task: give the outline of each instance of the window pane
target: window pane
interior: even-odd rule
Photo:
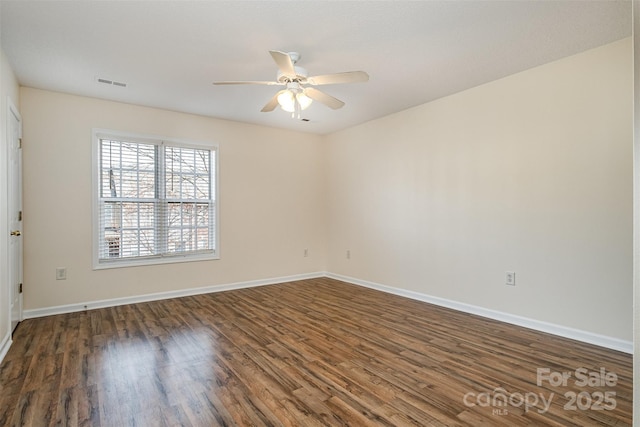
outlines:
[[[168,235],[168,243],[167,248],[169,252],[183,252],[185,249],[185,242],[183,241],[181,229],[170,229]]]
[[[116,141],[102,140],[101,143],[101,193],[102,197],[116,197],[121,193],[121,189],[120,185],[121,181],[121,165],[120,161],[121,157],[121,150],[120,143]]]
[[[209,220],[209,205],[206,203],[197,203],[176,202],[167,204],[168,216],[169,240],[168,251],[184,251],[210,249],[209,229],[210,225]]]
[[[101,197],[116,197],[116,178],[113,170],[109,169],[103,169],[101,175]]]
[[[122,224],[123,228],[138,228],[138,203],[122,203]]]
[[[196,224],[199,228],[202,227],[207,227],[209,223],[209,205],[207,204],[201,204],[201,203],[197,205],[197,220]]]
[[[145,228],[149,228],[153,229],[155,225],[155,203],[139,203],[139,211],[140,227]]]
[[[209,183],[209,175],[197,175],[196,178],[196,199],[209,199],[210,194]]]
[[[136,171],[123,170],[121,173],[122,174],[121,191],[118,195],[118,197],[137,198],[138,196],[137,174]]]
[[[195,174],[195,150],[182,148],[178,151],[180,151],[181,171],[184,174]]]
[[[204,250],[209,248],[209,232],[208,228],[199,228],[197,231],[197,250]]]
[[[181,223],[181,208],[180,203],[168,203],[168,216],[167,214],[168,222],[168,227],[172,228],[175,227],[180,227]]]
[[[142,229],[140,232],[140,256],[150,256],[155,254],[155,231],[152,229]]]
[[[155,186],[155,172],[151,171],[151,172],[142,171],[138,173],[139,187],[139,193],[137,197],[142,198],[155,198],[156,191]]]
[[[156,157],[156,147],[152,145],[143,144],[145,145],[139,145],[138,162],[138,167],[140,171],[155,171]]]
[[[181,195],[181,199],[194,199],[194,193],[195,189],[193,179],[194,179],[193,175],[183,175],[181,182],[182,191]]]
[[[138,152],[139,144],[134,143],[130,143],[122,142],[121,145],[121,149],[120,166],[122,169],[135,170],[137,169],[138,157]]]
[[[120,258],[120,234],[112,231],[106,231],[104,236],[105,242],[105,250],[101,257],[104,258]]]
[[[185,148],[167,147],[165,151],[165,161],[166,173],[165,177],[166,187],[166,197],[170,199],[179,199],[183,200],[202,199],[206,200],[210,199],[210,183],[209,185],[210,156],[208,150],[200,150]]]
[[[107,170],[111,168],[120,168],[120,143],[116,141],[103,140],[102,143],[101,158],[102,156],[102,168]]]
[[[109,140],[101,140],[101,197],[138,198],[155,198],[156,163],[155,158],[156,149],[155,145]]]
[[[168,170],[166,178],[166,197],[172,199],[180,199],[180,175],[169,171]]]
[[[101,216],[105,231],[106,230],[111,230],[116,231],[120,230],[121,226],[121,203],[117,202],[104,202],[102,205],[102,209]]]
[[[121,242],[122,257],[133,257],[139,255],[139,236],[137,230],[123,230],[122,235],[122,244]]]
[[[196,168],[195,173],[208,175],[210,172],[209,164],[210,166],[210,158],[208,150],[195,150],[196,154]]]
[[[182,203],[182,227],[192,227],[194,223],[195,213],[195,205],[191,203]]]
[[[119,258],[137,256],[146,256],[155,254],[155,221],[154,214],[155,208],[154,203],[103,202],[102,214],[104,227],[103,232],[104,245],[100,252],[102,258]]]

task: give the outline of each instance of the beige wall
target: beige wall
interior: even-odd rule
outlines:
[[[632,182],[631,41],[627,39],[546,65],[338,133],[323,137],[27,88],[21,89],[21,109],[24,123],[25,263],[25,309],[29,309],[325,271],[625,340],[632,340]],[[219,143],[220,151],[221,260],[94,271],[91,267],[91,133],[93,127]],[[516,287],[503,285],[506,269],[517,273]],[[68,280],[55,281],[55,267],[68,267]],[[307,247],[311,257],[301,256]]]
[[[632,52],[629,38],[334,134],[327,137],[327,215],[329,232],[327,270],[337,274],[630,341],[632,334]],[[504,284],[506,270],[516,271],[516,287]]]
[[[321,137],[161,110],[27,88],[21,88],[21,98],[24,127],[24,194],[25,310],[60,305],[270,278],[322,271],[325,265],[324,184],[320,158],[322,154]],[[220,260],[93,271],[91,255],[92,241],[91,209],[92,203],[91,157],[91,128],[101,128],[219,144]],[[68,280],[55,281],[55,267],[67,267]],[[303,257],[304,249],[309,249],[309,257]]]
[[[0,243],[0,289],[0,341],[10,333],[10,290],[8,272],[8,250],[9,234],[7,216],[7,206],[8,202],[7,185],[7,136],[8,98],[10,98],[15,106],[19,107],[19,88],[17,80],[8,62],[4,52],[0,48],[0,164]]]

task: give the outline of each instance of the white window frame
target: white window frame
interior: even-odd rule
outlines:
[[[219,252],[219,213],[218,180],[219,150],[218,144],[214,143],[189,141],[155,136],[136,134],[105,129],[92,129],[92,217],[93,239],[92,246],[94,270],[149,265],[172,263],[188,262],[220,259]],[[212,150],[216,154],[212,160],[212,178],[214,182],[211,188],[212,193],[214,222],[213,229],[213,251],[186,253],[140,257],[121,258],[110,260],[100,260],[99,252],[100,246],[100,229],[101,225],[99,204],[101,179],[100,172],[100,139],[122,140],[147,144],[162,145],[184,148]]]

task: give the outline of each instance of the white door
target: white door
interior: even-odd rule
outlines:
[[[22,287],[23,265],[22,222],[22,161],[21,138],[21,117],[16,107],[9,101],[7,127],[8,133],[8,215],[10,236],[9,251],[9,266],[11,317],[11,330],[13,331],[22,318]]]

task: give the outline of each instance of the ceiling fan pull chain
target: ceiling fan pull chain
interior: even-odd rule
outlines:
[[[292,118],[295,118],[300,119],[301,111],[301,106],[297,98],[297,96],[294,96],[294,113],[292,113]]]

